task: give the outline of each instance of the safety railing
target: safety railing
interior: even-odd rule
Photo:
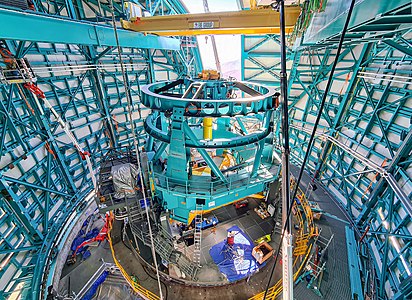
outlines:
[[[208,177],[194,176],[187,180],[180,180],[158,172],[151,172],[151,176],[156,188],[160,188],[169,192],[186,194],[193,193],[208,193],[211,195],[230,191],[242,187],[246,189],[251,185],[260,184],[260,183],[272,181],[277,174],[271,174],[268,168],[261,166],[257,171],[255,176],[251,177],[252,173],[248,171],[244,170],[226,176],[227,182],[223,182],[221,179],[212,180]]]
[[[133,290],[135,292],[141,297],[146,300],[160,300],[160,297],[154,293],[148,290],[133,280],[131,277],[124,269],[117,259],[115,253],[111,237],[112,223],[110,222],[109,221],[108,239],[112,255],[114,262],[129,285]]]
[[[283,289],[282,283],[282,279],[278,280],[275,285],[268,289],[268,292],[265,299],[264,298],[264,292],[262,292],[248,299],[251,300],[275,300],[281,293]],[[293,279],[295,282],[298,278],[302,270],[309,258],[311,253],[312,247],[312,245],[310,245],[306,253],[306,255],[302,261],[298,269],[293,275]],[[297,263],[297,259],[295,259],[293,263],[293,264],[294,269]]]
[[[309,242],[314,236],[318,235],[318,230],[313,221],[313,213],[309,202],[304,192],[298,187],[297,196],[298,202],[294,200],[293,212],[299,224],[299,230],[295,238],[294,256],[293,267],[294,268],[300,264],[292,279],[295,281],[299,276],[310,255],[312,248],[312,243]],[[265,299],[264,298],[264,292],[255,295],[248,300],[275,300],[283,290],[282,279],[279,279],[275,284],[275,285],[268,289],[268,292]],[[293,191],[295,187],[295,183],[293,179],[289,188]],[[304,254],[305,256],[302,261],[301,258]]]
[[[294,251],[294,256],[300,256],[305,254],[308,247],[309,241],[314,235],[317,235],[316,227],[313,222],[313,214],[311,206],[304,192],[299,188],[298,189],[294,203],[293,210],[299,223],[299,232],[296,237]],[[291,190],[294,190],[295,186],[294,180],[291,184]]]
[[[140,203],[141,207],[144,208],[144,202],[142,194],[138,191],[136,191],[130,190],[132,191],[122,192],[117,192],[104,194],[100,194],[96,195],[96,201],[98,205],[99,208],[111,208],[115,206],[124,206],[128,203]],[[150,198],[148,203],[146,199],[146,203],[150,206],[151,205],[150,200]]]
[[[84,295],[89,291],[92,286],[105,271],[107,271],[112,272],[115,267],[116,269],[116,266],[110,263],[103,262],[101,266],[98,269],[90,278],[78,293],[75,295],[74,300],[76,300],[83,299]]]

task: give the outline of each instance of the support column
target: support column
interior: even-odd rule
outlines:
[[[205,149],[201,148],[196,148],[199,153],[203,158],[207,164],[211,169],[212,172],[221,180],[227,184],[227,180],[223,174],[213,160],[209,155]],[[197,145],[199,145],[199,142],[195,135],[187,124],[188,123],[183,123],[184,131],[187,136],[191,141]]]
[[[206,140],[212,140],[213,138],[213,127],[212,129],[213,123],[213,118],[209,117],[205,117],[203,120],[203,139]]]

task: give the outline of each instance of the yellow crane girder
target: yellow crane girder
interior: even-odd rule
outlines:
[[[230,34],[280,34],[280,25],[279,12],[271,9],[257,9],[255,10],[246,10],[230,12],[173,15],[161,16],[143,17],[134,21],[121,21],[123,28],[139,32],[164,36],[182,36],[205,35]],[[291,33],[298,17],[300,13],[300,6],[287,6],[285,9],[285,20],[286,34]]]

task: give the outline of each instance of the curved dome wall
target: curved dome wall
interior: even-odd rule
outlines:
[[[372,267],[373,280],[379,297],[397,299],[410,296],[411,265],[412,199],[412,86],[410,78],[412,67],[411,33],[403,23],[410,23],[412,5],[407,1],[391,2],[357,1],[341,54],[333,78],[332,87],[328,95],[306,171],[330,192],[352,220],[359,237],[368,230],[359,250],[371,259],[372,264],[364,260],[365,266]],[[341,1],[328,1],[325,11],[314,15],[313,24],[308,28],[309,32],[302,43],[299,38],[289,53],[289,99],[291,123],[291,141],[292,161],[297,167],[301,165],[329,75],[332,63],[336,59],[336,51],[347,8]],[[278,36],[244,36],[242,40],[243,61],[242,80],[271,83],[277,82],[279,74],[280,52]]]
[[[0,239],[0,298],[21,295],[25,299],[37,299],[46,290],[55,269],[56,258],[66,238],[67,229],[75,223],[87,205],[85,200],[92,190],[91,178],[85,162],[43,102],[38,103],[22,84],[8,84],[1,82],[0,87]],[[16,7],[0,7],[0,17],[7,24],[0,34],[0,43],[16,57],[27,59],[37,78],[37,84],[53,107],[66,123],[84,150],[90,153],[94,170],[98,169],[100,160],[110,146],[123,146],[132,145],[125,92],[115,39],[111,24],[111,7],[105,2],[83,1],[34,1],[36,16],[29,10],[24,13]],[[172,79],[187,73],[187,64],[182,60],[194,58],[191,67],[194,72],[201,69],[200,55],[196,47],[182,49],[180,41],[154,36],[148,37],[118,29],[128,84],[135,114],[137,133],[140,142],[144,142],[143,120],[149,111],[139,104],[139,86],[159,80]],[[165,5],[159,6],[150,3],[151,14],[185,13],[185,8],[177,1],[163,1]],[[124,16],[120,2],[115,1],[114,10],[117,19]],[[196,45],[196,38],[183,43]],[[142,0],[143,6],[151,2]],[[7,67],[0,58],[2,68]],[[23,27],[22,23],[33,25]]]

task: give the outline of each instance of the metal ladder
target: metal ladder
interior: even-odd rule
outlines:
[[[311,279],[307,285],[307,288],[312,289],[315,293],[321,297],[323,296],[320,290],[320,286],[322,281],[324,271],[326,268],[326,261],[322,258],[324,258],[325,253],[334,237],[334,233],[328,238],[322,236],[320,234],[316,237],[314,245],[317,246],[322,247],[322,253],[315,264],[315,256],[317,256],[317,247],[313,248],[315,249],[307,263],[311,270]]]
[[[127,206],[128,212],[128,217],[130,222],[133,223],[137,223],[142,221],[146,218],[145,213],[145,208],[141,206],[141,199],[140,199],[136,196],[129,197],[125,196],[125,201]],[[149,204],[150,202],[150,198],[146,198],[149,200]],[[150,210],[150,205],[149,208]]]
[[[161,228],[159,228],[153,233],[155,236],[153,240],[156,253],[164,260],[166,261],[175,263],[183,273],[193,280],[196,278],[197,273],[198,269],[198,265],[190,260],[182,253],[178,251],[174,248],[173,241],[173,237],[167,232]],[[139,222],[141,223],[130,221],[132,232],[138,239],[142,241],[145,246],[151,247],[151,240],[149,236],[148,232],[143,229],[142,224],[146,222],[144,221]]]
[[[279,234],[281,235],[282,233],[283,228],[282,215],[282,203],[283,202],[279,201],[277,210],[276,211],[276,216],[275,220],[274,233]]]
[[[194,238],[194,243],[193,262],[196,264],[200,267],[201,249],[201,245],[202,229],[201,227],[202,223],[202,219],[203,205],[201,204],[196,204],[196,215],[195,219]]]

